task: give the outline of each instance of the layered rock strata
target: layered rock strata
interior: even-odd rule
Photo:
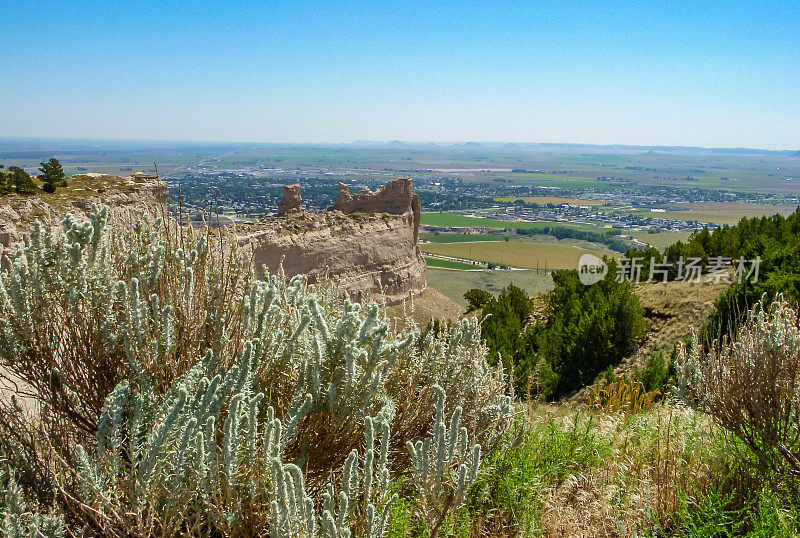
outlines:
[[[390,304],[398,303],[409,297],[421,293],[425,288],[425,262],[417,242],[420,222],[420,206],[418,196],[413,193],[413,181],[409,178],[397,178],[375,191],[365,189],[353,195],[345,184],[340,184],[337,204],[314,215],[302,212],[271,219],[239,229],[239,243],[241,248],[250,255],[257,267],[265,266],[270,272],[277,272],[282,262],[285,275],[307,274],[312,281],[324,274],[337,281],[342,291],[359,300],[381,296]],[[282,206],[292,207],[300,192],[287,191],[293,200]]]
[[[425,262],[417,242],[420,223],[420,206],[411,178],[397,178],[373,192],[369,188],[353,195],[346,184],[340,184],[336,205],[314,214],[303,209],[299,185],[285,186],[278,217],[263,219],[257,223],[229,227],[241,249],[259,269],[262,265],[274,274],[282,264],[285,275],[307,274],[312,281],[324,275],[336,280],[343,293],[360,300],[383,297],[388,304],[396,304],[411,296],[419,295],[426,287]],[[168,189],[157,177],[76,176],[70,180],[71,186],[57,191],[54,195],[30,196],[11,195],[0,198],[0,245],[6,246],[24,239],[34,220],[55,224],[69,212],[88,215],[93,203],[109,205],[109,221],[118,226],[130,226],[144,215],[161,216],[166,212]]]

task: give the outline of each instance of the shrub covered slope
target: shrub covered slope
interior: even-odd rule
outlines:
[[[224,255],[220,236],[179,228],[163,220],[144,221],[131,231],[107,230],[107,208],[94,208],[90,222],[80,223],[69,215],[56,230],[36,224],[28,247],[19,246],[10,254],[11,268],[0,279],[0,342],[3,376],[23,383],[20,392],[35,415],[27,417],[16,399],[5,403],[1,422],[2,456],[11,473],[7,486],[28,502],[54,506],[66,527],[100,535],[265,534],[276,536],[382,536],[395,498],[389,484],[410,469],[420,496],[419,516],[434,535],[476,478],[482,448],[491,449],[506,428],[511,410],[502,371],[487,365],[477,322],[466,320],[445,334],[420,339],[418,330],[395,331],[378,306],[339,301],[335,288],[323,284],[312,291],[301,276],[286,282],[282,275],[256,276],[233,251]],[[32,528],[55,524],[38,516],[22,517],[19,503],[7,504],[9,524]]]
[[[97,207],[87,223],[68,216],[58,228],[35,225],[28,243],[6,252],[8,269],[0,274],[0,376],[16,389],[0,397],[0,533],[5,536],[274,536],[279,537],[543,536],[796,536],[800,531],[798,415],[800,411],[800,342],[797,311],[790,298],[763,299],[726,339],[683,343],[668,362],[654,354],[645,369],[625,378],[608,375],[584,409],[514,400],[508,372],[528,394],[561,394],[596,378],[604,367],[622,358],[641,329],[641,309],[627,284],[609,279],[589,288],[578,284],[574,272],[560,272],[541,319],[520,289],[509,286],[498,298],[472,292],[467,299],[482,315],[420,332],[411,319],[390,320],[380,306],[341,301],[331,283],[309,286],[303,277],[264,274],[231,251],[217,231],[184,229],[169,221],[146,219],[130,230],[108,229],[106,209]]]

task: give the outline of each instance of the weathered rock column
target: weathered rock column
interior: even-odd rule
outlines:
[[[285,185],[283,197],[278,206],[278,216],[289,216],[306,212],[302,205],[301,189],[299,184]]]

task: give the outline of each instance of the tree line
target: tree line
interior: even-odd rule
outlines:
[[[511,284],[496,296],[479,289],[469,290],[464,296],[469,304],[467,312],[478,312],[482,327],[482,334],[489,349],[488,360],[494,364],[501,360],[505,370],[512,377],[519,392],[546,398],[561,397],[592,383],[603,371],[618,364],[633,348],[637,340],[648,329],[643,310],[630,282],[616,280],[615,260],[606,260],[610,269],[604,280],[588,286],[580,282],[577,270],[563,270],[552,272],[555,288],[544,297],[543,309],[534,316],[534,302],[522,289]]]
[[[693,233],[685,242],[679,241],[666,248],[663,254],[651,247],[641,250],[632,249],[625,253],[625,257],[642,259],[644,269],[650,262],[651,257],[655,263],[669,264],[668,281],[680,278],[675,262],[680,259],[697,258],[704,271],[719,258],[729,260],[734,268],[738,260],[759,260],[757,278],[733,278],[731,286],[724,291],[716,301],[715,308],[703,328],[703,333],[708,340],[733,333],[739,327],[744,316],[764,297],[771,303],[780,293],[791,303],[796,304],[800,298],[800,208],[788,217],[778,215],[741,219],[736,225],[720,227],[710,232],[707,228]]]
[[[516,233],[522,235],[550,235],[560,240],[567,238],[575,239],[602,244],[606,246],[611,250],[622,253],[626,252],[629,248],[629,245],[619,237],[620,232],[616,230],[610,230],[603,232],[599,232],[580,230],[563,226],[550,226],[545,228],[517,229]]]

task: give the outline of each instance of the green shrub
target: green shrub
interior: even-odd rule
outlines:
[[[784,487],[775,492],[765,488],[760,491],[754,502],[755,506],[749,511],[749,522],[750,528],[747,535],[752,537],[765,538],[788,538],[800,535],[800,505],[796,498],[797,493],[789,491]]]
[[[30,175],[21,168],[16,166],[9,166],[8,172],[0,173],[0,178],[3,184],[2,189],[3,192],[14,192],[20,194],[33,194],[37,192],[38,188]]]
[[[675,347],[668,361],[661,352],[652,352],[648,357],[644,368],[640,369],[635,372],[635,377],[643,386],[645,392],[659,391],[663,393],[674,384],[675,366],[675,361],[677,358],[677,347]]]
[[[483,535],[515,535],[528,536],[537,532],[542,501],[539,495],[547,488],[557,486],[565,481],[568,476],[586,471],[595,467],[609,454],[610,444],[598,439],[594,432],[596,425],[591,418],[582,420],[577,416],[565,427],[552,419],[513,433],[508,445],[487,457],[487,471],[474,487],[466,508],[470,515],[469,520],[483,522]]]
[[[733,493],[723,493],[718,486],[702,494],[695,492],[679,491],[680,507],[676,516],[681,525],[680,532],[682,536],[701,538],[716,536],[740,536],[745,523],[744,510],[731,507],[733,499]]]
[[[501,362],[509,374],[513,376],[515,367],[524,351],[524,341],[522,337],[522,331],[527,318],[533,310],[533,302],[522,289],[510,283],[498,296],[490,298],[483,306],[481,317],[482,335],[489,348],[488,360],[493,364]]]
[[[592,383],[600,372],[619,363],[633,348],[636,341],[647,329],[641,305],[629,282],[616,282],[614,264],[611,262],[609,272],[604,280],[589,286],[580,283],[576,270],[553,272],[555,288],[547,295],[546,320],[527,333],[527,354],[520,366],[526,370],[540,358],[547,360],[559,381],[551,396],[559,396]]]
[[[470,289],[463,295],[464,299],[468,301],[468,306],[465,313],[468,314],[474,311],[481,309],[491,302],[492,296],[489,292],[479,289]]]

